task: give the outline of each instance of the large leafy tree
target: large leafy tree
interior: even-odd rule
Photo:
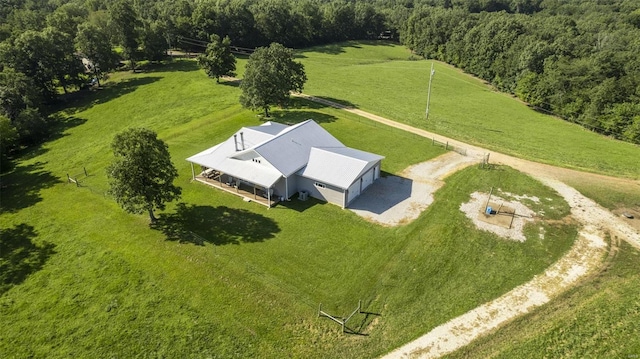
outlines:
[[[294,61],[293,49],[289,49],[278,43],[273,43],[268,47],[258,48],[249,58],[246,66],[244,78],[240,86],[242,90],[240,102],[243,106],[254,110],[263,109],[266,117],[270,116],[268,110],[271,105],[284,105],[289,101],[291,91],[301,92],[307,79],[302,63]]]
[[[152,61],[160,61],[165,57],[168,46],[166,35],[165,37],[166,31],[165,27],[160,21],[155,21],[153,22],[145,22],[144,27],[142,31],[141,42],[145,59]]]
[[[207,46],[205,53],[200,55],[198,58],[198,63],[205,71],[209,77],[215,77],[218,83],[221,76],[233,76],[236,68],[236,60],[231,52],[230,45],[231,41],[227,35],[223,40],[217,35],[213,34],[210,38],[211,42]]]
[[[31,79],[41,96],[46,99],[54,99],[57,94],[56,86],[61,86],[66,93],[69,86],[79,84],[81,75],[84,71],[81,61],[74,53],[73,41],[68,35],[56,29],[49,27],[40,32],[29,30],[22,33],[11,42],[6,42],[0,45],[0,58],[5,66],[10,67],[22,73]]]
[[[124,58],[129,61],[130,67],[133,71],[135,67],[137,49],[139,45],[138,40],[138,30],[140,22],[137,14],[129,1],[125,0],[119,0],[114,2],[109,9],[109,23],[113,32],[115,42],[122,47]]]
[[[93,72],[95,77],[98,81],[98,85],[100,85],[99,80],[105,78],[105,73],[115,68],[118,61],[118,57],[113,50],[109,42],[109,36],[103,29],[92,23],[87,22],[78,26],[78,32],[75,40],[79,51],[84,56],[90,61],[90,68]]]
[[[38,92],[32,79],[28,77],[24,74],[16,71],[12,68],[6,67],[0,73],[0,114],[3,114],[13,122],[22,111],[30,107],[35,108],[40,107],[40,100]]]
[[[165,209],[165,203],[180,198],[181,188],[173,185],[173,181],[177,177],[178,173],[171,160],[167,145],[152,131],[144,128],[131,128],[116,135],[111,146],[116,160],[107,169],[110,186],[109,192],[126,212],[137,214],[147,212],[152,222],[156,220],[154,209]]]
[[[0,74],[0,116],[5,116],[10,122],[11,127],[17,131],[17,135],[16,139],[8,142],[17,143],[32,144],[41,142],[46,136],[49,130],[47,121],[40,113],[38,109],[41,105],[40,97],[33,81],[25,75],[10,68],[5,68]],[[5,141],[1,137],[0,141]],[[5,148],[9,148],[14,145]]]
[[[0,173],[9,166],[9,160],[8,162],[9,153],[12,149],[17,143],[18,137],[17,131],[8,118],[0,114]]]
[[[78,25],[86,21],[88,14],[87,9],[83,6],[76,3],[66,3],[58,8],[47,17],[47,24],[72,37],[75,36]]]

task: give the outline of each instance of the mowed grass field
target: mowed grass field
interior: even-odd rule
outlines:
[[[640,280],[638,273],[639,252],[627,244],[621,242],[619,250],[615,251],[607,266],[605,271],[531,314],[523,316],[490,335],[480,339],[446,357],[451,358],[523,358],[527,357],[572,358],[636,358],[640,356],[640,302],[638,295]]]
[[[435,198],[434,204],[413,223],[392,229],[369,223],[347,210],[317,201],[292,201],[269,209],[191,181],[191,169],[185,158],[227,138],[240,127],[261,124],[260,118],[238,106],[239,88],[208,79],[193,61],[179,61],[138,74],[117,73],[105,88],[71,104],[62,114],[67,119],[46,144],[22,157],[13,171],[2,176],[0,224],[0,279],[0,358],[124,357],[221,358],[271,357],[348,358],[378,356],[473,308],[504,293],[544,270],[570,247],[576,235],[576,225],[559,221],[569,213],[567,205],[556,193],[512,169],[499,167],[489,171],[471,167],[450,177]],[[183,188],[183,199],[160,214],[159,225],[151,229],[146,216],[127,215],[106,194],[105,168],[113,158],[109,146],[114,134],[133,125],[153,129],[166,141],[180,175],[176,183]],[[444,153],[427,140],[365,121],[332,109],[300,101],[292,109],[273,112],[278,121],[293,122],[313,118],[347,145],[384,155],[383,171],[391,173]],[[545,211],[545,220],[527,227],[528,242],[518,244],[476,229],[458,208],[475,191],[488,191],[491,185],[512,193],[550,199],[539,205],[529,203],[535,211]],[[356,315],[348,326],[363,335],[343,335],[336,323],[316,316],[320,302],[325,311],[342,317],[356,308],[359,299],[367,313]],[[81,187],[66,183],[66,174],[79,178]],[[541,225],[546,230],[544,240],[538,237]],[[167,233],[181,233],[179,240]]]
[[[496,151],[541,162],[593,172],[639,179],[640,175],[640,147],[598,135],[574,124],[534,111],[513,97],[497,92],[484,83],[447,64],[416,59],[406,48],[396,44],[376,42],[368,43],[351,42],[299,51],[299,59],[305,66],[309,79],[304,91],[310,94],[335,100],[401,122],[432,131]],[[430,68],[432,63],[436,66],[432,84],[429,120],[425,119]]]

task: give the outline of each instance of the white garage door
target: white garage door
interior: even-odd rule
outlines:
[[[354,199],[360,194],[360,181],[356,181],[349,187],[348,192],[347,203],[349,203]]]
[[[376,168],[372,168],[364,174],[362,178],[362,190],[366,189],[367,187],[373,183],[374,173],[374,169]]]

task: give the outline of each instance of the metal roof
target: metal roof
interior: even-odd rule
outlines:
[[[215,169],[228,174],[265,187],[270,187],[283,175],[275,169],[263,164],[259,164],[252,161],[233,158],[240,153],[246,153],[252,151],[251,148],[262,143],[274,137],[273,132],[278,133],[289,126],[276,123],[268,122],[260,126],[248,127],[242,128],[224,142],[210,148],[188,158],[187,161],[206,167]],[[242,151],[243,142],[246,150]]]
[[[283,176],[287,177],[297,172],[307,177],[346,189],[356,179],[384,157],[347,147],[312,120],[307,121],[291,126],[270,122],[265,123],[259,126],[243,127],[227,140],[188,158],[190,162],[218,170],[225,173],[269,188]],[[260,163],[249,160],[253,158],[261,158]]]
[[[298,172],[299,175],[321,182],[333,185],[343,189],[348,189],[352,183],[385,157],[379,155],[347,147],[335,147],[333,148],[315,148],[311,149],[307,166]]]
[[[254,150],[258,153],[277,169],[286,177],[291,175],[306,165],[309,159],[309,155],[312,147],[345,147],[342,143],[330,134],[313,120],[309,120],[287,128],[271,139],[255,147]]]

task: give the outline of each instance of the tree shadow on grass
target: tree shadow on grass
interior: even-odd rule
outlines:
[[[335,121],[338,119],[334,116],[330,115],[319,112],[314,111],[294,110],[275,110],[271,112],[271,117],[266,120],[270,120],[289,125],[293,125],[311,119],[320,124],[325,123],[330,123]]]
[[[96,105],[102,104],[134,91],[137,87],[153,83],[162,79],[162,77],[154,76],[145,76],[143,77],[136,77],[127,79],[114,83],[108,83],[101,87],[96,89],[79,91],[66,98],[61,105],[60,109],[64,109],[69,113],[75,113],[84,111]]]
[[[49,150],[42,146],[44,143],[58,139],[66,135],[66,131],[71,128],[81,125],[87,122],[87,119],[71,116],[67,117],[59,113],[51,114],[47,119],[46,128],[43,128],[43,133],[39,135],[36,139],[25,144],[26,146],[11,154],[13,159],[30,160],[47,152]],[[13,168],[13,163],[7,167],[3,167],[1,172],[7,172]]]
[[[42,199],[39,192],[43,189],[51,187],[60,181],[57,177],[53,176],[49,171],[43,170],[43,162],[38,162],[33,164],[16,166],[13,170],[0,176],[0,213],[13,212],[29,207],[41,201]]]
[[[45,242],[40,245],[34,243],[33,239],[37,237],[37,234],[32,226],[22,223],[12,228],[4,229],[0,229],[0,296],[12,287],[21,283],[31,274],[41,269],[44,264],[51,255],[55,254],[54,247],[52,243]]]
[[[314,97],[325,101],[332,102],[340,106],[340,108],[349,109],[357,109],[357,106],[351,102],[346,100],[333,98],[332,97],[324,96],[314,96]],[[319,103],[325,107],[333,107],[335,108],[336,106],[331,105],[324,103]]]
[[[314,52],[331,55],[336,55],[341,54],[345,52],[345,48],[361,48],[363,47],[354,42],[340,42],[342,43],[337,43],[326,45],[314,47],[308,50],[309,51]],[[299,53],[294,57],[299,58],[306,58],[307,56],[303,53]]]
[[[269,218],[246,210],[230,208],[223,206],[217,207],[188,205],[181,202],[174,213],[160,215],[158,220],[150,225],[153,229],[161,231],[165,235],[167,240],[202,245],[206,242],[216,245],[264,242],[262,241],[273,238],[280,230],[276,222]]]
[[[166,61],[150,63],[145,64],[140,67],[139,71],[144,73],[159,72],[187,72],[196,71],[200,69],[196,61],[190,60],[183,60],[179,59],[174,61]]]

